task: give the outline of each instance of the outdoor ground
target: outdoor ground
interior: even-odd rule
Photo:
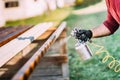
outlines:
[[[98,1],[98,3],[95,3],[91,5],[79,7],[69,7],[61,9],[58,9],[54,11],[52,11],[48,14],[43,14],[45,15],[35,17],[33,18],[11,22],[12,21],[7,22],[6,26],[23,25],[32,25],[36,24],[40,22],[49,21],[61,22],[62,21],[67,21],[68,31],[68,36],[69,36],[71,31],[74,27],[78,27],[84,29],[90,29],[99,25],[104,21],[107,15],[105,1],[106,0],[102,0],[100,3],[99,0]],[[109,69],[107,65],[111,62],[111,59],[109,59],[106,63],[102,63],[102,60],[105,55],[102,53],[98,55],[95,54],[95,52],[100,48],[97,48],[93,45],[89,43],[88,44],[94,55],[93,56],[90,60],[86,61],[81,61],[79,56],[75,49],[75,45],[76,41],[74,38],[70,38],[67,43],[68,43],[68,47],[69,63],[70,76],[70,80],[120,80],[120,76],[119,74],[120,72],[115,72],[114,70],[118,63],[116,63],[114,67],[111,69]],[[114,34],[110,36],[100,38],[92,39],[93,43],[103,46],[104,46],[104,50],[105,48],[110,54],[112,56],[117,60],[120,60],[120,47],[119,43],[120,37],[119,28],[118,31]],[[118,68],[119,70],[119,67]]]

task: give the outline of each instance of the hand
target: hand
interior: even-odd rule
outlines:
[[[92,37],[92,31],[90,30],[84,30],[74,29],[74,37],[80,41],[80,42],[84,42],[89,41]]]

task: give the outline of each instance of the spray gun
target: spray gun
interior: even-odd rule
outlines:
[[[91,58],[92,54],[86,42],[91,40],[88,39],[90,38],[86,38],[85,39],[86,35],[82,33],[84,33],[84,30],[79,30],[81,29],[74,28],[71,33],[71,36],[76,38],[77,39],[77,43],[75,44],[75,48],[78,53],[79,53],[82,60],[87,60]],[[83,37],[84,39],[85,40],[82,39]]]

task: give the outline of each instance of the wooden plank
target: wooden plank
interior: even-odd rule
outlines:
[[[71,80],[69,79],[64,78],[61,76],[50,76],[38,77],[34,76],[29,80]]]
[[[60,54],[55,54],[53,55],[49,56],[51,55],[48,56],[47,54],[47,57],[45,56],[42,58],[40,62],[37,66],[32,74],[29,78],[29,80],[38,80],[36,79],[45,80],[69,80],[68,71],[68,63],[62,63],[57,60],[55,62],[55,58],[59,59],[60,61],[62,59],[62,55],[61,57]],[[63,57],[64,55],[65,55],[64,53]],[[60,56],[61,58],[59,58]]]
[[[52,77],[56,78],[56,79],[60,77],[62,78],[62,72],[61,68],[63,68],[61,66],[62,64],[58,62],[56,62],[50,59],[52,59],[52,55],[51,57],[50,55],[51,58],[47,59],[48,58],[44,56],[40,61],[36,67],[32,74],[29,78],[29,80],[35,80],[40,79],[40,80],[44,79],[45,80],[50,80],[48,79],[52,80]],[[55,54],[54,56],[56,56]]]
[[[38,80],[36,79],[45,80],[69,80],[69,70],[68,65],[67,61],[68,63],[68,58],[66,53],[68,53],[64,50],[66,50],[66,48],[64,44],[66,44],[66,42],[60,46],[57,45],[60,45],[61,41],[64,41],[66,36],[66,33],[64,29],[60,35],[58,39],[50,48],[46,54],[43,58],[41,58],[40,62],[35,69],[29,79],[30,80]],[[62,54],[61,52],[62,50]],[[60,49],[57,49],[58,48]]]
[[[40,39],[45,39],[49,37],[57,28],[56,27],[52,27],[50,28],[43,34],[38,38]],[[59,37],[66,37],[66,29],[67,31],[66,27]]]
[[[45,56],[43,57],[45,58],[41,61],[46,62],[61,63],[65,63],[68,62],[68,59],[66,54],[59,54],[55,53],[57,54],[53,54]]]
[[[0,38],[0,47],[4,45],[5,44],[18,36],[32,27],[34,26],[21,26],[23,27],[19,26],[17,27],[13,27],[4,29],[6,28],[3,28],[3,32],[1,29],[0,31],[0,35],[1,33]]]
[[[36,39],[41,35],[48,29],[51,27],[52,27],[53,23],[49,22],[50,23],[41,23],[35,26],[21,35],[14,39],[8,43],[1,47],[0,48],[0,68],[2,66],[14,56],[23,49],[27,46],[34,40]]]
[[[0,80],[5,80],[3,79],[7,80],[10,80],[21,67],[30,59],[28,58],[32,58],[31,57],[36,51],[36,50],[40,49],[38,48],[42,46],[41,45],[47,40],[40,40],[37,44],[35,43],[36,44],[32,43],[28,46],[27,47],[26,46],[27,50],[29,50],[29,46],[30,47],[30,51],[27,51],[26,52],[26,48],[24,52],[23,50],[14,57],[8,61],[5,65],[0,68]],[[28,54],[23,55],[25,51],[25,54],[27,52]]]
[[[50,28],[44,33],[38,38],[40,39],[45,39],[49,37],[57,28],[56,27],[52,27]]]
[[[39,48],[37,52],[36,50],[36,52],[28,61],[17,73],[12,79],[13,80],[24,80],[28,78],[28,77],[35,67],[37,63],[36,64],[36,59],[38,61],[42,58],[38,58],[44,55],[50,46],[51,45],[56,41],[59,36],[66,26],[66,22],[62,22],[61,24],[57,29],[48,39],[42,46],[41,48],[40,46],[40,50]]]
[[[62,75],[62,71],[61,68],[44,68],[43,70],[43,68],[39,70],[36,70],[34,74],[31,76],[37,76],[35,77],[39,76],[37,77],[42,77],[45,76],[43,77],[48,76],[55,76]],[[47,63],[46,62],[46,64],[47,64]],[[51,65],[52,65],[52,64],[51,63]],[[52,73],[52,74],[51,75],[51,73]]]
[[[69,68],[68,63],[63,63],[62,66],[62,74],[63,78],[66,78],[66,80],[69,79]]]

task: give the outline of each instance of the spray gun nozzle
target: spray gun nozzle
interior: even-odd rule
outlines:
[[[75,28],[71,31],[71,36],[74,37],[76,37],[76,35],[79,31],[79,29]]]

